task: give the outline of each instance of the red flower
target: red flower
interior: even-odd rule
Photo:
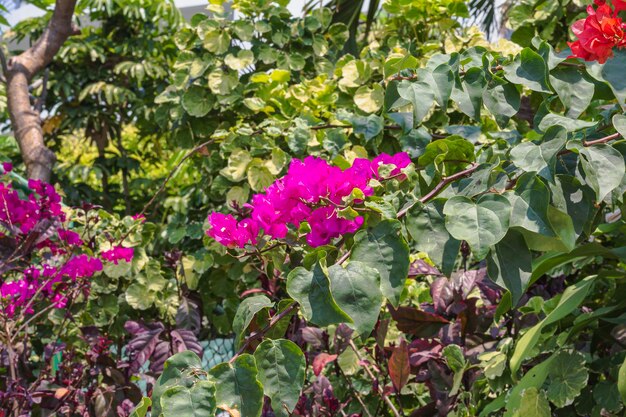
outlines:
[[[626,1],[624,0],[612,0],[612,3],[615,9],[615,12],[616,14],[624,10],[626,10]]]
[[[572,26],[573,33],[578,37],[577,41],[568,43],[572,51],[572,57],[576,57],[581,58],[587,61],[592,61],[596,60],[602,64],[609,58],[613,56],[613,48],[626,46],[625,32],[626,26],[611,7],[606,4],[601,4],[596,10],[590,5],[587,10],[589,17],[576,21]]]

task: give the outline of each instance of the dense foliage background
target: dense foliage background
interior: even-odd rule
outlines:
[[[626,398],[626,245],[624,224],[626,101],[623,1],[615,0],[600,32],[569,30],[581,18],[592,26],[602,5],[573,1],[508,1],[501,7],[490,1],[410,0],[309,2],[302,16],[291,16],[284,1],[260,0],[210,1],[205,12],[186,22],[171,2],[163,0],[80,1],[75,14],[81,30],[66,41],[50,65],[32,82],[32,102],[41,112],[44,138],[57,157],[50,185],[28,180],[20,151],[11,135],[0,136],[0,305],[0,416],[213,416],[222,412],[236,416],[609,416],[623,415]],[[49,15],[19,23],[4,34],[7,45],[32,43],[46,28]],[[570,57],[569,44],[600,35],[608,44],[606,63]],[[6,127],[11,130],[6,107],[0,103]]]

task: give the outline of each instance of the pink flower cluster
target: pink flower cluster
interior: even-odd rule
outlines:
[[[64,221],[65,217],[60,203],[61,199],[54,187],[38,180],[29,180],[28,185],[35,192],[26,199],[21,199],[17,191],[12,188],[10,184],[0,182],[0,222],[13,231],[25,234],[29,233],[40,221],[47,219],[57,219]]]
[[[45,262],[39,262],[40,266],[30,266],[22,271],[21,276],[11,279],[3,277],[3,281],[0,285],[0,305],[4,314],[12,318],[18,309],[23,309],[24,313],[29,314],[33,312],[34,301],[47,300],[58,308],[64,308],[67,302],[67,292],[70,285],[81,282],[81,289],[87,289],[84,279],[92,277],[95,273],[103,269],[102,261],[98,258],[85,254],[76,254],[85,244],[78,233],[55,225],[65,221],[65,215],[62,209],[60,197],[52,185],[30,179],[29,186],[34,192],[24,199],[12,187],[10,182],[0,182],[0,223],[10,236],[0,235],[15,240],[18,245],[26,239],[41,224],[39,233],[49,237],[38,242],[33,249],[37,251],[47,250],[51,253],[44,255]],[[114,245],[113,249],[100,253],[101,258],[117,264],[119,260],[132,261],[134,249]],[[4,173],[9,172],[12,167],[7,163],[3,163]],[[49,230],[56,230],[56,234],[49,234]],[[0,268],[6,266],[0,260]],[[16,271],[9,265],[9,271]],[[12,262],[5,259],[4,262]]]
[[[68,280],[73,283],[81,279],[92,277],[97,272],[103,270],[101,260],[82,254],[70,258],[66,263],[57,268],[44,263],[40,269],[32,266],[24,270],[22,278],[17,280],[4,282],[0,287],[0,299],[10,300],[4,308],[4,313],[11,317],[15,314],[17,308],[25,306],[25,313],[33,314],[33,299],[38,293],[42,297],[48,299],[57,308],[64,308],[67,303],[67,297],[61,290],[61,285]]]
[[[119,260],[124,260],[127,262],[131,262],[133,258],[134,254],[134,248],[127,248],[120,246],[114,246],[112,250],[104,251],[101,254],[102,259],[112,262],[117,265]]]
[[[370,185],[371,179],[382,179],[378,172],[381,165],[395,165],[388,176],[393,177],[401,175],[401,170],[411,163],[409,156],[405,152],[392,155],[382,154],[371,160],[360,158],[355,160],[352,166],[344,171],[319,158],[308,157],[303,160],[293,160],[286,175],[267,187],[264,193],[254,195],[250,204],[245,206],[251,209],[250,216],[238,221],[231,215],[213,213],[208,216],[210,227],[206,233],[224,246],[242,248],[248,243],[256,244],[260,231],[274,239],[281,239],[287,236],[290,226],[297,229],[302,222],[308,222],[311,231],[306,234],[307,243],[314,248],[329,243],[332,239],[348,233],[354,233],[363,223],[363,218],[359,216],[353,219],[347,219],[339,216],[338,209],[345,206],[345,198],[351,195],[354,189],[358,189],[366,196],[373,195],[373,189]]]

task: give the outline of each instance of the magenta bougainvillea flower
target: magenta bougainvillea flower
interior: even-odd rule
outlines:
[[[117,265],[119,260],[123,260],[127,262],[131,262],[133,258],[134,254],[134,248],[127,248],[120,246],[114,246],[111,250],[104,251],[100,254],[103,259],[113,263]]]
[[[352,194],[355,189],[359,189],[363,195],[368,196],[374,194],[369,182],[373,179],[381,179],[379,172],[381,165],[394,165],[388,177],[402,176],[401,170],[411,163],[409,156],[405,152],[393,155],[381,154],[372,160],[357,158],[351,167],[345,170],[331,165],[325,160],[314,157],[308,157],[303,160],[293,160],[290,165],[287,174],[266,188],[264,193],[256,194],[246,206],[250,211],[250,216],[238,221],[233,216],[220,213],[211,213],[208,218],[209,224],[208,235],[226,247],[242,247],[249,243],[256,244],[259,232],[275,239],[286,238],[290,227],[298,228],[302,222],[307,222],[311,230],[306,235],[306,242],[313,247],[328,244],[332,239],[348,233],[354,233],[364,223],[361,215],[351,219],[339,216],[339,209],[344,208],[344,199]]]
[[[59,239],[71,246],[82,246],[83,242],[78,233],[60,228],[56,231],[58,232]]]

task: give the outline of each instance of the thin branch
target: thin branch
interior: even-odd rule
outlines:
[[[588,141],[584,141],[582,142],[583,146],[588,147],[600,144],[603,144],[613,140],[617,139],[622,136],[621,135],[620,133],[615,133],[605,137],[593,140]],[[572,153],[572,151],[568,149],[565,149],[557,153],[558,157],[559,156],[567,154]]]
[[[363,367],[368,375],[373,379],[371,381],[378,380],[370,368],[369,364],[366,363],[352,340],[350,340],[349,345],[355,353],[359,362],[359,363],[363,364]],[[378,393],[384,400],[391,410],[395,417],[401,417],[400,413],[388,397],[384,393],[378,384],[376,384]]]
[[[148,209],[154,202],[159,195],[165,188],[167,184],[178,170],[183,164],[186,160],[202,149],[211,144],[215,141],[215,139],[211,139],[197,146],[186,154],[170,172],[163,182],[158,190],[143,208],[138,216],[144,215]]]
[[[618,138],[622,135],[619,133],[615,133],[607,136],[599,139],[587,141],[583,141],[583,146],[587,147],[599,144],[603,144]]]
[[[282,319],[298,309],[299,307],[298,303],[294,302],[281,312],[273,316],[268,324],[264,328],[259,331],[252,334],[247,338],[242,346],[234,356],[229,360],[229,364],[231,364],[242,354],[249,348],[252,342],[261,338]]]
[[[425,203],[436,197],[446,186],[453,182],[457,180],[465,177],[469,175],[475,171],[479,166],[478,164],[474,164],[469,168],[447,177],[445,177],[428,193],[424,196],[419,199],[420,203]],[[397,213],[397,218],[401,218],[406,215],[408,211],[413,206],[408,206]]]

